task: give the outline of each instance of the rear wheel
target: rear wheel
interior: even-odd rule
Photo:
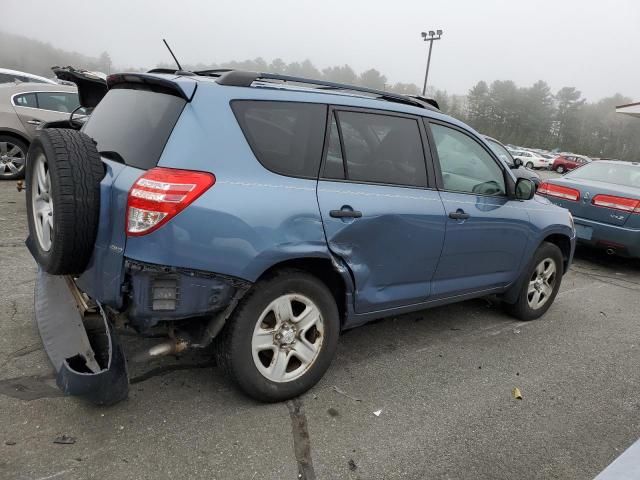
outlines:
[[[556,168],[556,172],[560,174],[564,173],[565,169],[562,165],[560,165]]]
[[[4,179],[8,180],[15,179],[19,179],[24,177],[26,159],[28,147],[25,142],[12,136],[4,135],[0,135],[0,179]]]
[[[528,169],[533,169],[533,165],[534,166],[532,162],[530,161],[526,163],[525,166]]]
[[[508,312],[517,318],[524,321],[536,319],[543,315],[548,310],[555,299],[560,286],[563,274],[563,258],[562,253],[556,245],[545,241],[538,249],[535,254],[532,266],[527,273],[526,280],[521,287],[518,298],[514,304],[506,304],[505,307]]]
[[[298,270],[285,270],[268,279],[259,281],[245,297],[237,308],[217,341],[220,364],[231,379],[248,395],[261,401],[271,402],[286,400],[301,394],[317,383],[329,366],[337,346],[340,325],[338,311],[333,296],[325,285],[315,277]]]

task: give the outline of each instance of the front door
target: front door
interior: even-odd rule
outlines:
[[[442,203],[436,190],[428,188],[425,154],[423,147],[424,129],[417,119],[407,116],[343,110],[331,112],[325,159],[318,184],[317,195],[328,245],[333,253],[343,259],[350,269],[355,281],[355,310],[359,314],[422,302],[430,296],[431,280],[437,265],[444,237],[445,221]]]
[[[430,122],[434,154],[437,158],[441,196],[447,217],[445,241],[441,257],[433,282],[433,296],[445,297],[506,286],[517,277],[530,233],[529,217],[521,201],[510,199],[507,194],[504,166],[475,138],[454,126]]]

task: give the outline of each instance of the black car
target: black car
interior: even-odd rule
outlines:
[[[483,135],[483,136],[487,143],[496,155],[512,169],[514,174],[518,178],[527,178],[534,182],[537,189],[541,183],[541,178],[537,173],[530,169],[525,168],[520,159],[514,159],[511,154],[501,142],[489,136]]]

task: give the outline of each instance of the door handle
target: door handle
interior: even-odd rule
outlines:
[[[330,216],[334,218],[358,218],[362,217],[362,212],[353,210],[342,209],[340,210],[331,210],[330,212]]]
[[[470,214],[466,213],[463,209],[459,209],[454,212],[450,212],[448,216],[452,219],[460,220],[464,220],[470,218]]]
[[[37,125],[35,126],[42,124],[42,121],[36,120],[28,120],[26,123],[33,125]]]

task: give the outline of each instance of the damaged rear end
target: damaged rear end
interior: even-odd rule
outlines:
[[[127,237],[143,234],[148,230],[160,227],[197,198],[192,192],[206,190],[215,180],[212,174],[156,168],[173,129],[196,92],[196,81],[182,78],[174,81],[164,76],[119,74],[108,78],[109,93],[98,104],[95,100],[99,92],[88,92],[84,97],[98,105],[80,132],[57,134],[54,129],[42,133],[43,137],[70,139],[63,143],[65,158],[54,158],[61,153],[42,149],[32,169],[41,168],[49,182],[50,193],[45,182],[39,186],[37,171],[32,172],[31,195],[29,248],[39,264],[35,292],[35,317],[46,351],[57,373],[57,384],[66,394],[82,396],[94,403],[108,405],[126,398],[128,391],[127,362],[113,325],[127,326],[144,333],[156,328],[184,324],[184,328],[163,328],[170,337],[167,342],[136,356],[141,359],[179,351],[189,346],[206,346],[219,331],[236,303],[249,286],[247,282],[222,275],[139,261],[126,256]],[[50,258],[57,255],[59,235],[75,219],[91,216],[84,210],[95,208],[95,236],[82,271],[53,267]],[[100,165],[100,178],[81,174],[86,166],[81,158],[74,158],[74,142],[83,141],[82,135],[92,139]],[[73,204],[63,206],[54,191],[65,180],[55,166],[69,161],[77,197]],[[43,249],[42,230],[48,228],[36,209],[46,195],[51,203],[50,250]],[[87,202],[82,192],[96,187],[99,202]],[[207,181],[202,189],[194,175]],[[175,322],[198,317],[198,322]],[[85,227],[85,222],[77,222],[76,229]],[[96,83],[88,83],[88,88],[96,88]]]

